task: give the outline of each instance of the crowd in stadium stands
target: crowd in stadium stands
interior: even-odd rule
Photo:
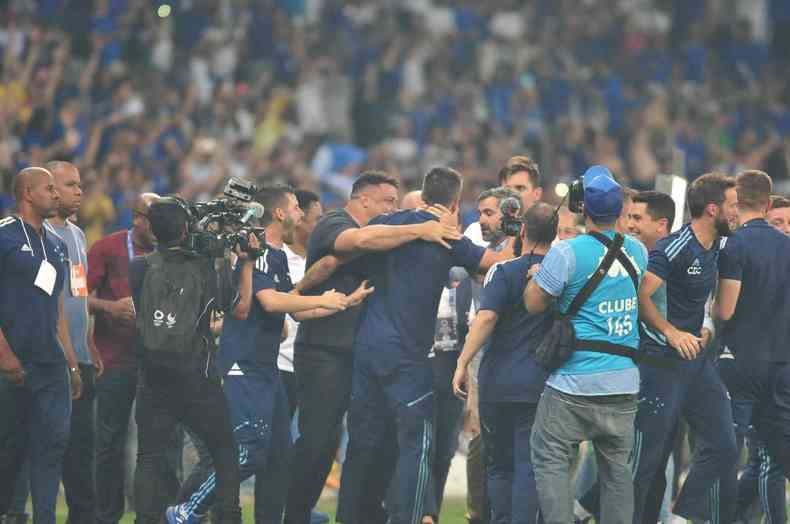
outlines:
[[[261,183],[288,182],[300,188],[321,189],[323,201],[341,203],[362,168],[384,169],[412,188],[430,165],[453,165],[466,176],[465,199],[470,210],[482,188],[496,185],[496,168],[518,151],[537,158],[550,184],[577,176],[590,164],[606,164],[622,184],[639,189],[650,188],[657,173],[683,173],[690,179],[713,168],[733,175],[745,167],[767,170],[781,191],[786,191],[790,173],[790,0],[401,0],[174,0],[168,3],[145,0],[9,0],[0,12],[0,50],[3,56],[0,99],[0,216],[11,212],[10,177],[21,168],[59,158],[78,164],[87,190],[80,217],[90,243],[111,230],[131,224],[130,199],[147,189],[162,194],[178,191],[188,199],[209,198],[231,174],[249,177]]]

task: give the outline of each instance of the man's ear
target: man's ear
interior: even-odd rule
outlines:
[[[669,234],[670,232],[671,224],[670,224],[668,219],[666,218],[660,218],[658,222],[664,226],[664,234],[665,236]]]

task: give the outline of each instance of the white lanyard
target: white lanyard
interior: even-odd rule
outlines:
[[[31,253],[31,257],[35,257],[33,250],[29,237],[26,231],[26,227],[25,227],[24,222],[20,217],[16,217],[19,218],[19,221],[27,242],[27,246],[30,248]],[[41,243],[43,254],[45,261],[49,261],[48,260],[45,247],[43,243],[43,238],[39,237]]]

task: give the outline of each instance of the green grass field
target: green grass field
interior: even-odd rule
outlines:
[[[464,517],[465,511],[465,499],[461,498],[445,499],[442,511],[442,523],[451,524],[464,524],[466,521]],[[243,520],[245,524],[251,524],[254,522],[253,513],[253,502],[251,498],[244,498],[242,502]],[[334,516],[336,507],[336,503],[335,499],[324,499],[319,504],[319,510],[326,512],[332,516],[330,523],[334,523]],[[57,516],[57,524],[63,524],[66,522],[67,510],[62,494],[58,501]],[[121,521],[121,524],[134,524],[134,513],[126,513]]]

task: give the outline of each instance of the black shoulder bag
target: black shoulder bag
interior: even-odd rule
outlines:
[[[567,310],[564,314],[558,313],[551,327],[534,351],[533,356],[537,363],[550,372],[553,372],[565,363],[576,349],[614,354],[637,359],[637,353],[631,348],[602,341],[580,341],[576,339],[576,334],[571,319],[576,315],[610,269],[615,259],[618,259],[629,274],[636,290],[638,290],[639,282],[636,271],[631,262],[621,250],[624,240],[623,235],[617,233],[613,241],[599,232],[588,233],[608,248],[605,256],[595,273],[575,297]]]

